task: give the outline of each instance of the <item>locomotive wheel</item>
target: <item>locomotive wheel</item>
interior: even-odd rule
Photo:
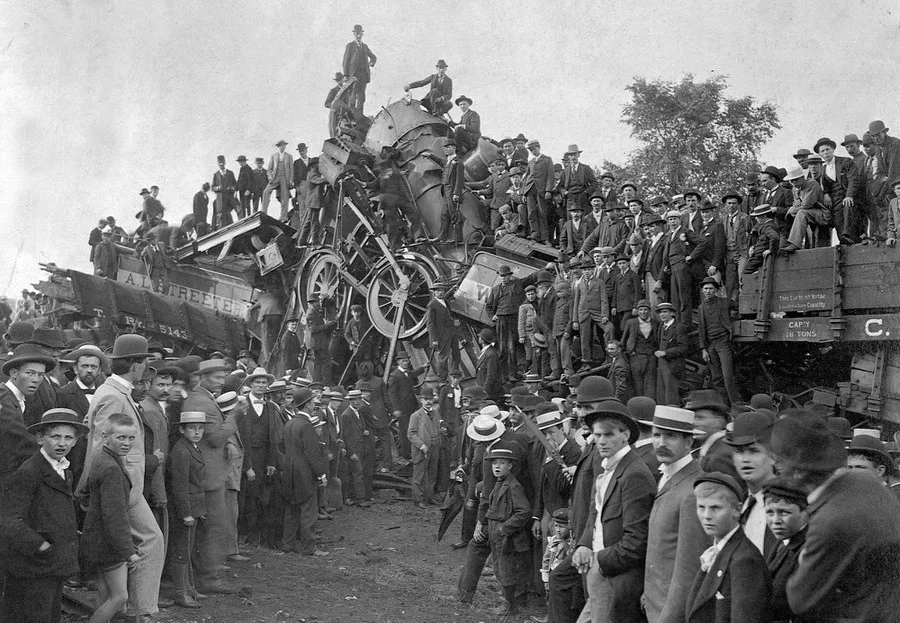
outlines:
[[[405,287],[392,265],[385,260],[377,270],[367,294],[367,306],[369,317],[377,331],[388,337],[392,337],[398,312],[402,309],[402,317],[400,323],[399,339],[409,339],[415,337],[425,329],[426,308],[430,298],[430,287],[439,274],[435,266],[423,256],[415,254],[407,254],[396,259],[403,274],[408,280],[408,287]]]
[[[322,292],[326,292],[331,300],[331,304],[338,312],[342,312],[347,300],[348,286],[341,277],[340,268],[342,264],[342,257],[337,253],[330,250],[322,250],[315,253],[307,260],[299,274],[297,286],[297,292],[304,310],[308,307],[310,300]]]

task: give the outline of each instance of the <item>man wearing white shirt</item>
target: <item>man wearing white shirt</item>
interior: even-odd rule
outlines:
[[[683,621],[686,596],[698,569],[701,555],[711,544],[697,517],[696,502],[693,492],[694,482],[701,473],[700,466],[691,453],[694,433],[694,412],[684,409],[660,405],[655,410],[652,421],[640,421],[641,424],[652,425],[652,440],[655,454],[660,463],[659,469],[662,475],[650,517],[644,583],[643,603],[649,623]]]
[[[585,529],[578,539],[579,546],[573,556],[573,564],[581,574],[587,576],[588,602],[579,618],[580,622],[638,622],[643,620],[640,603],[644,582],[644,568],[650,513],[656,493],[656,483],[648,468],[629,445],[638,439],[639,430],[624,404],[614,398],[600,401],[593,412],[584,414],[585,424],[591,428],[598,454],[602,459],[602,469],[595,482],[594,495]]]
[[[727,435],[725,443],[734,448],[733,462],[738,474],[748,487],[748,495],[742,505],[741,524],[747,537],[764,556],[768,556],[773,548],[778,547],[778,541],[767,527],[763,496],[763,486],[775,479],[774,459],[757,440],[766,433],[773,421],[771,417],[763,413],[755,412],[748,412],[739,415],[734,422],[734,430]]]

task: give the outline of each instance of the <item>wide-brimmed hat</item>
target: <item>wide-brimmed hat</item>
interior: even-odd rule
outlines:
[[[729,414],[729,410],[718,391],[714,389],[709,389],[705,390],[696,390],[691,392],[688,397],[684,408],[694,411],[702,409],[713,410],[717,411],[727,418]]]
[[[792,167],[783,178],[784,181],[790,181],[801,178],[805,177],[806,172],[803,168],[798,166],[799,167]]]
[[[844,139],[841,145],[845,147],[851,143],[859,143],[861,142],[859,138],[856,134],[849,134],[845,135]]]
[[[770,432],[771,427],[774,422],[774,418],[767,413],[756,411],[740,413],[734,420],[732,431],[726,433],[725,443],[729,445],[737,447],[746,446],[765,440]]]
[[[89,431],[88,426],[84,425],[82,416],[80,416],[73,410],[65,408],[53,408],[44,412],[40,421],[28,427],[28,431],[33,434],[37,434],[48,426],[61,425],[67,425],[74,426],[79,434],[83,434]]]
[[[140,196],[148,195],[151,194],[149,190],[146,188],[142,188],[140,192],[139,193]]]
[[[492,404],[482,407],[479,411],[479,415],[489,417],[500,420],[501,418],[501,411],[496,404]]]
[[[77,361],[80,357],[85,356],[96,357],[100,359],[102,368],[107,364],[107,357],[103,351],[97,346],[93,344],[83,344],[66,355],[65,360],[72,363],[77,363]]]
[[[686,198],[689,196],[693,196],[697,197],[698,201],[701,201],[703,198],[702,194],[696,189],[690,188],[685,190],[683,194],[684,198]]]
[[[628,443],[632,444],[639,438],[640,432],[637,422],[631,416],[626,406],[620,401],[614,398],[609,398],[600,402],[594,410],[588,413],[584,414],[584,422],[590,429],[594,422],[603,419],[615,419],[625,424],[630,433]]]
[[[859,454],[871,458],[877,463],[881,464],[889,468],[893,467],[893,462],[888,452],[884,443],[877,437],[865,433],[860,435],[855,435],[850,443],[848,450],[848,454]]]
[[[34,325],[28,322],[22,321],[12,322],[7,331],[2,338],[11,346],[15,347],[30,340],[35,330]]]
[[[764,216],[770,214],[776,210],[775,207],[768,204],[760,204],[752,209],[749,215],[753,217],[760,216]]]
[[[124,334],[117,337],[114,343],[112,352],[109,356],[110,359],[139,358],[149,358],[153,354],[149,351],[147,339],[142,336],[134,334]]]
[[[649,225],[660,223],[665,223],[663,217],[656,213],[651,213],[643,212],[641,216],[639,223],[640,226]]]
[[[44,327],[36,327],[33,332],[31,338],[25,342],[49,348],[62,350],[65,346],[65,337],[63,331],[59,329]]]
[[[657,405],[654,410],[652,420],[639,420],[639,423],[661,429],[691,435],[700,434],[704,431],[694,428],[695,415],[693,411],[685,409],[664,405]]]
[[[582,403],[597,402],[614,396],[614,390],[609,380],[603,377],[592,375],[583,378],[577,388],[576,393],[576,403]]]
[[[728,198],[736,198],[740,202],[742,198],[742,194],[733,189],[728,189],[721,197],[721,201],[724,205]]]
[[[10,359],[2,364],[2,374],[9,376],[10,370],[17,368],[27,363],[45,363],[47,372],[56,367],[56,360],[52,357],[46,354],[38,345],[26,343],[16,347]]]
[[[473,104],[473,100],[467,96],[466,95],[462,95],[455,99],[455,103],[458,107],[459,106],[461,102],[467,102],[470,106]]]
[[[446,68],[449,66],[448,65],[444,59],[439,59],[436,63],[436,67],[441,68]]]
[[[286,145],[288,144],[286,140],[282,139],[278,140],[275,145],[277,147],[282,145]]]
[[[336,72],[334,76],[333,80],[337,82],[342,82],[343,80],[343,76],[342,72]]]
[[[491,416],[478,414],[473,420],[466,429],[467,436],[475,441],[492,441],[499,438],[505,431],[505,426],[502,421]]]
[[[852,440],[854,435],[852,426],[849,420],[843,417],[829,417],[826,422],[826,426],[829,431],[840,438],[847,441]]]
[[[744,493],[735,478],[722,472],[714,471],[712,472],[701,472],[701,475],[697,477],[694,483],[694,488],[701,483],[712,483],[724,486],[733,492],[739,501],[744,498]]]
[[[565,153],[565,155],[575,154],[579,154],[583,152],[580,150],[577,144],[570,144],[567,149]]]
[[[847,454],[843,440],[829,430],[824,420],[818,415],[810,411],[798,410],[776,421],[772,428],[769,444],[772,453],[788,464],[800,470],[823,472],[830,472],[846,466]]]
[[[270,374],[262,367],[258,367],[243,380],[244,384],[249,385],[257,378],[265,377],[270,383],[275,381],[274,375]]]
[[[182,411],[178,423],[180,425],[196,423],[205,424],[207,417],[206,413],[201,411]]]
[[[222,371],[226,371],[226,367],[223,360],[219,359],[211,359],[209,360],[201,361],[196,374],[201,375]]]
[[[764,168],[762,172],[776,179],[776,181],[780,182],[782,178],[782,175],[779,168],[778,168],[771,165]]]
[[[800,148],[793,156],[793,158],[797,159],[799,157],[807,156],[807,157],[811,155],[812,153],[811,151],[805,148]]]
[[[819,148],[823,145],[831,146],[832,150],[836,149],[836,142],[831,139],[827,137],[824,137],[817,140],[813,149],[814,152],[817,153],[819,152]]]

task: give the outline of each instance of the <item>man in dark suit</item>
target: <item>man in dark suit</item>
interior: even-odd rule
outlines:
[[[237,190],[241,208],[240,207],[239,218],[244,218],[250,215],[251,211],[251,207],[253,184],[253,176],[252,169],[247,163],[247,158],[242,155],[237,158],[240,167],[237,182]]]
[[[346,45],[342,63],[344,80],[354,76],[356,79],[350,99],[350,106],[362,113],[366,97],[366,88],[371,79],[371,69],[375,64],[377,59],[368,46],[362,42],[364,31],[361,25],[357,24],[353,28],[354,40]]]
[[[689,623],[768,623],[770,619],[771,580],[763,557],[744,534],[738,522],[741,490],[732,477],[718,472],[704,473],[695,479],[694,490],[698,517],[707,535],[715,541],[700,557],[700,566],[688,594],[683,619]]]
[[[91,230],[89,237],[89,244],[91,248],[89,259],[93,264],[95,248],[102,240],[102,230],[109,222],[105,219],[100,219],[98,226]]]
[[[615,180],[615,176],[609,172],[602,172],[599,178],[599,186],[596,190],[602,200],[604,205],[618,202],[619,194],[614,186]]]
[[[219,169],[214,174],[211,188],[216,194],[213,217],[212,230],[216,230],[233,222],[231,211],[239,211],[239,205],[234,196],[237,184],[234,174],[231,170],[226,169],[224,155],[218,155],[217,160]]]
[[[876,120],[869,124],[868,134],[870,135],[879,149],[882,162],[885,168],[885,174],[889,180],[897,179],[900,175],[900,139],[888,135],[889,128],[880,120]]]
[[[524,356],[516,355],[522,351],[518,341],[517,319],[519,307],[525,300],[525,286],[536,284],[538,276],[537,272],[522,278],[515,277],[509,265],[501,264],[497,270],[501,282],[493,286],[487,300],[486,309],[491,316],[497,332],[494,341],[500,340],[497,345],[502,362],[505,367],[504,372],[509,377],[513,377],[524,369]],[[490,391],[482,384],[486,391]]]
[[[466,182],[466,186],[475,192],[482,200],[483,205],[489,208],[490,214],[490,226],[492,231],[496,231],[502,224],[502,219],[499,213],[500,207],[508,203],[509,199],[507,192],[511,183],[507,172],[506,159],[499,157],[488,167],[492,174],[482,182]]]
[[[569,205],[574,201],[586,211],[589,205],[589,199],[596,189],[597,183],[593,170],[588,166],[579,162],[581,152],[576,144],[571,144],[564,156],[566,160],[565,167],[561,180],[562,195]]]
[[[106,358],[101,349],[92,345],[84,345],[71,353],[67,358],[74,362],[73,367],[77,377],[57,391],[57,403],[59,407],[73,410],[83,419],[87,416],[95,390],[98,378],[106,362]],[[87,449],[87,437],[80,437],[67,457],[76,483],[80,481]]]
[[[440,116],[448,112],[452,107],[452,79],[445,74],[448,66],[444,59],[439,59],[436,64],[437,72],[421,80],[410,83],[404,86],[404,91],[408,92],[412,89],[425,86],[429,86],[429,91],[420,101],[421,105],[430,113],[436,116]]]
[[[641,298],[637,303],[638,316],[627,320],[624,327],[621,341],[623,349],[627,356],[635,395],[648,397],[656,401],[657,381],[657,360],[654,354],[659,345],[661,322],[651,314],[651,307],[649,301]]]
[[[773,166],[767,166],[760,174],[762,189],[763,202],[775,208],[775,219],[779,232],[785,239],[791,230],[787,220],[787,211],[793,204],[793,193],[781,184],[783,178],[779,169]]]
[[[573,564],[586,578],[591,619],[596,622],[607,621],[615,623],[638,622],[643,620],[640,601],[644,583],[644,571],[649,519],[656,491],[656,483],[648,468],[630,446],[639,436],[638,425],[630,416],[626,407],[614,398],[600,403],[594,411],[585,414],[585,423],[593,431],[603,470],[595,482],[594,494],[587,523],[583,533],[577,536],[578,547],[573,556]]]
[[[455,100],[455,104],[463,111],[459,123],[451,121],[449,125],[454,129],[455,137],[458,144],[460,156],[465,156],[468,152],[477,147],[478,140],[481,136],[480,123],[480,118],[479,114],[470,108],[473,103],[472,99],[464,95],[462,95]]]
[[[716,296],[720,286],[718,281],[712,277],[707,277],[700,283],[703,300],[698,309],[699,325],[699,341],[704,360],[710,365],[711,385],[732,405],[741,401],[740,393],[734,375],[731,314],[732,301]]]
[[[308,219],[309,215],[305,213],[306,199],[309,187],[308,177],[311,159],[308,156],[308,149],[306,143],[299,143],[297,146],[298,156],[293,162],[293,178],[295,186],[295,195],[292,200],[296,210],[296,214],[292,222],[303,223],[304,219]]]
[[[667,296],[663,288],[663,282],[666,276],[664,270],[664,253],[666,238],[664,231],[666,225],[664,219],[657,214],[641,214],[639,222],[645,238],[648,242],[645,261],[643,263],[646,272],[639,276],[643,279],[645,295],[652,309],[661,302],[665,300]]]
[[[198,238],[209,233],[208,210],[209,199],[207,194],[211,187],[209,183],[203,182],[201,190],[194,194],[192,205],[192,212],[194,219],[195,228]]]
[[[703,256],[703,264],[693,264],[695,280],[699,282],[705,277],[718,275],[720,279],[724,282],[726,247],[726,238],[723,224],[716,216],[717,208],[712,202],[703,203],[700,209],[702,221],[702,226],[699,233],[706,238],[707,244]]]
[[[265,162],[263,158],[258,157],[255,159],[256,169],[252,170],[253,176],[252,203],[254,212],[258,211],[263,194],[269,180],[267,171],[264,166]]]
[[[753,225],[753,219],[748,215],[740,211],[740,195],[735,191],[728,191],[721,197],[725,208],[722,223],[724,230],[724,272],[723,277],[728,299],[736,302],[740,291],[741,281],[744,270],[749,260],[750,248],[750,235]],[[768,175],[764,172],[761,176],[765,175],[768,181]]]
[[[679,387],[683,370],[684,360],[689,347],[687,334],[682,323],[676,322],[674,306],[670,303],[660,303],[656,309],[661,321],[658,346],[654,353],[657,360],[658,369],[656,399],[658,403],[676,406],[680,404]]]
[[[825,195],[825,204],[831,208],[832,222],[841,242],[845,244],[852,244],[857,241],[851,234],[852,220],[850,211],[853,206],[859,182],[853,160],[847,157],[835,155],[836,143],[829,138],[823,137],[817,141],[814,150],[823,160],[821,181]]]
[[[442,188],[444,200],[441,211],[441,230],[438,239],[443,242],[454,242],[458,244],[462,242],[463,216],[460,207],[463,197],[465,175],[462,161],[457,157],[455,140],[449,139],[444,147],[446,160],[443,166],[442,181]]]
[[[553,163],[550,157],[541,153],[541,146],[538,140],[532,140],[527,142],[527,147],[533,156],[528,164],[523,184],[526,197],[528,218],[532,239],[546,244],[550,244],[549,215],[550,201],[555,180],[553,173]]]
[[[493,329],[485,328],[479,332],[478,339],[481,350],[475,363],[476,369],[476,382],[493,401],[499,402],[502,398],[504,388],[502,376],[501,354],[497,346],[497,336]]]
[[[426,308],[426,325],[430,341],[433,370],[440,384],[447,383],[449,370],[458,366],[458,353],[459,349],[454,322],[445,299],[447,292],[447,285],[441,281],[437,281],[430,286],[433,295]]]
[[[842,440],[830,432],[822,419],[812,412],[798,411],[778,420],[773,427],[770,439],[770,450],[778,457],[783,476],[793,480],[811,501],[807,510],[809,522],[805,544],[796,570],[787,583],[787,600],[794,615],[817,621],[857,621],[869,623],[885,623],[896,620],[900,589],[900,506],[881,481],[860,470],[844,470],[848,456]]]
[[[615,340],[609,340],[606,345],[607,360],[605,363],[610,366],[607,376],[614,389],[614,397],[624,403],[632,397],[633,393],[631,378],[631,372],[627,361],[624,356],[620,342]]]
[[[559,248],[561,252],[571,257],[579,254],[586,238],[590,232],[588,228],[587,220],[583,218],[584,210],[576,201],[568,204],[569,219],[565,221],[560,232]]]
[[[409,461],[411,455],[411,449],[407,434],[410,415],[420,407],[416,389],[419,375],[423,373],[428,366],[412,370],[409,357],[404,351],[399,351],[396,356],[397,368],[390,374],[388,382],[388,392],[391,404],[394,410],[393,418],[398,420],[400,436],[400,456]]]
[[[662,476],[650,516],[644,586],[643,602],[649,623],[659,623],[682,620],[687,595],[700,564],[700,556],[711,543],[711,539],[705,534],[698,518],[693,490],[695,480],[702,472],[699,464],[691,454],[694,430],[694,413],[688,410],[661,405],[656,407],[651,421],[641,420],[640,424],[651,424],[654,452],[662,467]]]
[[[308,307],[306,323],[309,334],[309,346],[312,351],[314,365],[313,380],[327,385],[331,384],[332,369],[330,349],[332,328],[337,324],[337,319],[326,320],[322,299],[326,295],[320,292],[317,297],[313,297]]]
[[[115,281],[118,270],[118,253],[113,238],[113,230],[108,224],[102,231],[102,240],[95,248],[93,259],[94,265],[94,273],[98,276],[106,278]]]
[[[760,188],[761,182],[759,173],[752,171],[745,175],[745,183],[746,193],[741,199],[741,211],[745,214],[749,214],[753,208],[763,203],[765,198],[763,193]]]
[[[313,416],[318,423],[319,418],[310,414],[313,395],[309,389],[303,388],[295,392],[299,400],[295,399],[294,405],[298,415],[285,423],[281,445],[285,460],[285,477],[284,490],[287,501],[284,520],[283,551],[312,556],[325,556],[325,552],[317,548],[315,541],[315,528],[318,517],[317,500],[317,488],[327,484],[326,463],[319,440],[312,421]]]
[[[620,336],[626,322],[633,317],[636,311],[637,302],[643,297],[643,287],[639,274],[630,268],[630,259],[626,254],[621,254],[616,257],[616,266],[610,279],[611,290],[610,295],[610,311],[616,331]]]
[[[677,311],[679,324],[689,326],[691,322],[691,312],[695,286],[693,264],[697,263],[702,264],[702,260],[707,244],[706,238],[683,225],[682,216],[678,211],[672,210],[665,215],[669,226],[669,232],[665,234],[664,269],[669,279],[669,299]]]

